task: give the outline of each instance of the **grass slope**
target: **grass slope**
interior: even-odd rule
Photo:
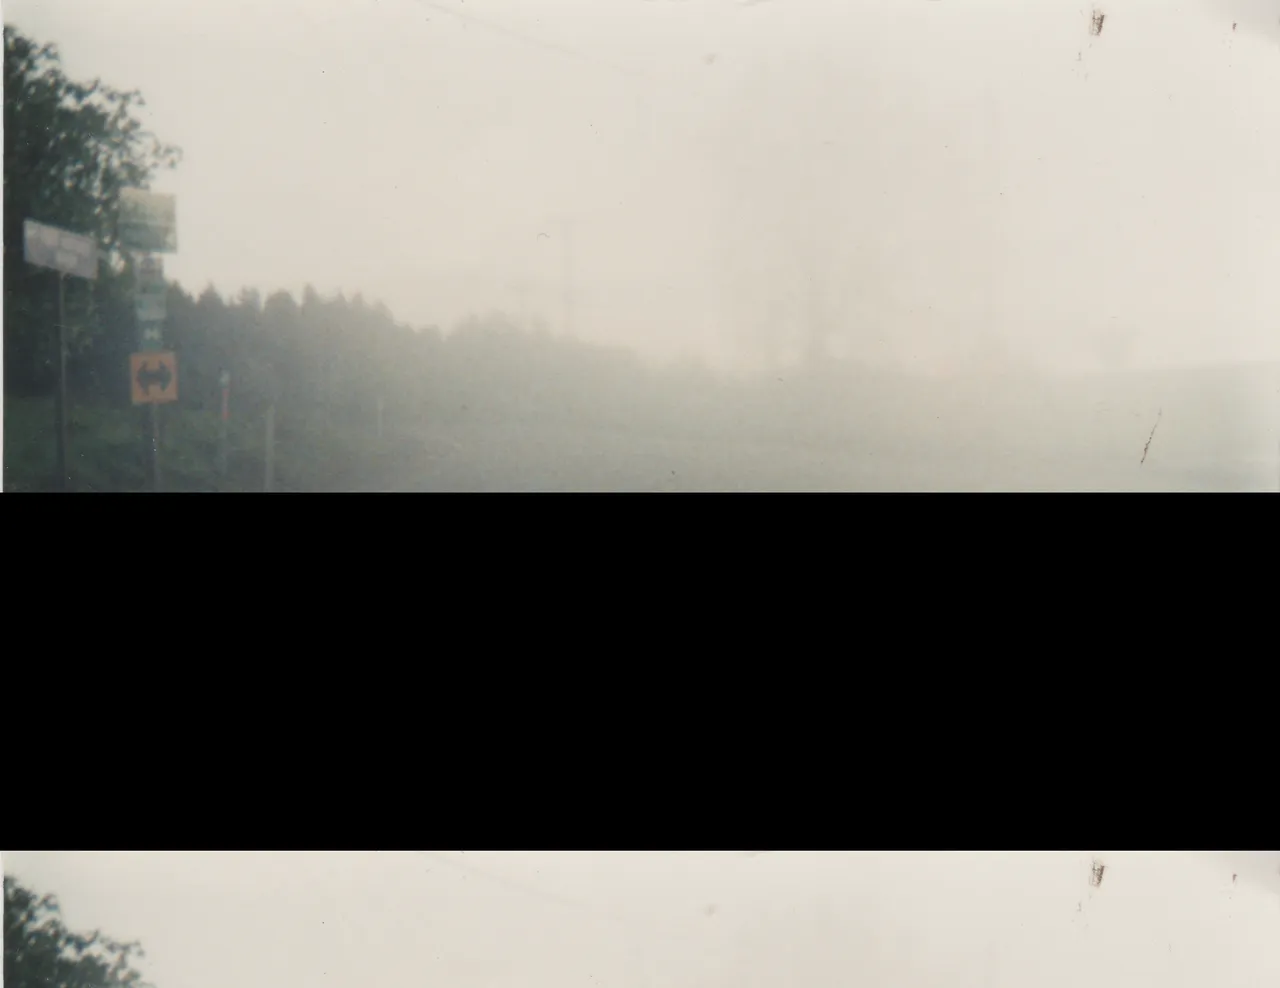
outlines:
[[[216,413],[193,411],[175,405],[162,408],[162,482],[166,492],[255,492],[264,490],[265,458],[265,425],[262,418],[232,420],[228,427],[228,468],[226,478],[218,477],[219,422]],[[378,442],[372,431],[322,425],[317,422],[291,421],[282,417],[276,428],[275,490],[283,492],[347,491],[359,487],[363,475],[391,470],[398,452],[393,441]],[[68,438],[71,490],[78,492],[150,492],[150,415],[146,409],[73,406],[69,419]],[[53,402],[48,399],[5,399],[4,408],[3,486],[6,492],[35,492],[52,490],[55,450]]]

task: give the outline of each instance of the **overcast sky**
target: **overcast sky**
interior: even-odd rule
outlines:
[[[1054,366],[1178,364],[1280,357],[1280,180],[1280,3],[1275,0],[1102,0],[1104,31],[1094,38],[1084,0],[367,0],[5,0],[5,21],[61,47],[68,73],[143,90],[152,128],[185,150],[184,164],[156,187],[178,194],[180,252],[168,266],[189,288],[361,291],[413,324],[450,324],[470,311],[500,308],[565,324],[564,285],[571,285],[571,329],[656,354],[701,353],[726,358],[778,343],[815,303],[833,321],[856,327],[852,345],[863,358],[929,369],[975,353]]]
[[[59,895],[70,928],[143,941],[145,974],[160,988],[770,988],[858,986],[862,988],[1054,988],[1078,985],[1243,988],[1280,984],[1280,853],[1217,854],[1119,852],[775,853],[749,857],[739,852],[450,853],[4,852],[4,869],[35,890]],[[1088,882],[1094,857],[1107,865],[1101,887]]]

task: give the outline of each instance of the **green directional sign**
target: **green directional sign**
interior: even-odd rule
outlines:
[[[143,352],[154,352],[164,350],[163,339],[164,322],[139,322],[139,350]]]
[[[167,313],[167,287],[164,275],[163,258],[152,254],[146,254],[139,257],[137,261],[134,299],[139,338],[139,352],[154,352],[163,350],[163,329]]]
[[[127,249],[160,252],[175,252],[177,248],[175,198],[171,195],[157,194],[134,188],[121,189],[120,197],[118,234],[121,245]]]

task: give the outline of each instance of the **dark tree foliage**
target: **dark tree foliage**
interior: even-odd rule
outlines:
[[[4,983],[7,988],[148,988],[133,962],[144,955],[138,944],[119,942],[96,931],[87,935],[70,932],[63,922],[57,900],[53,895],[39,896],[10,877],[4,877]]]
[[[299,301],[282,290],[262,296],[249,289],[230,299],[210,287],[195,296],[175,284],[169,285],[165,343],[178,354],[181,409],[215,415],[221,404],[220,375],[231,372],[233,416],[244,422],[275,407],[279,442],[291,443],[290,429],[313,439],[336,427],[386,423],[387,431],[412,433],[419,425],[609,422],[636,424],[637,412],[683,426],[708,416],[690,397],[706,398],[709,382],[649,372],[630,354],[518,328],[500,313],[471,319],[447,336],[434,327],[416,331],[397,322],[385,306],[360,295],[324,297],[308,285]],[[145,130],[136,113],[144,105],[141,94],[116,90],[100,81],[76,82],[63,73],[56,46],[40,44],[5,26],[4,208],[4,359],[6,396],[48,396],[52,391],[57,275],[23,263],[23,220],[31,219],[93,237],[102,249],[98,280],[66,279],[71,407],[129,407],[128,359],[137,342],[133,297],[133,275],[116,239],[120,191],[127,187],[147,188],[157,170],[177,166],[180,154]]]
[[[146,131],[136,114],[145,104],[139,92],[117,90],[99,80],[83,83],[72,80],[63,72],[56,45],[40,45],[8,24],[4,28],[4,331],[6,392],[39,393],[48,389],[52,380],[52,327],[55,311],[55,274],[27,266],[23,260],[23,224],[28,218],[93,238],[103,251],[97,283],[67,279],[68,325],[73,353],[84,354],[97,337],[130,331],[120,322],[127,295],[123,283],[123,262],[116,250],[120,190],[127,187],[146,188],[156,171],[177,166],[181,153]]]
[[[214,411],[220,402],[219,374],[230,371],[236,414],[258,415],[273,403],[283,421],[338,425],[370,422],[380,401],[390,421],[406,427],[418,422],[489,418],[498,422],[532,416],[547,420],[654,385],[652,378],[629,354],[521,330],[501,314],[471,318],[447,337],[434,328],[415,330],[396,321],[384,305],[367,303],[361,296],[326,298],[307,286],[300,303],[285,291],[273,292],[262,301],[250,291],[231,301],[209,286],[195,298],[174,284],[170,286],[166,335],[181,360],[183,407]]]

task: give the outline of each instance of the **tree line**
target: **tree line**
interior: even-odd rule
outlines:
[[[60,905],[54,894],[39,895],[10,876],[4,877],[3,955],[4,984],[9,988],[152,988],[143,981],[135,962],[144,955],[138,942],[122,942],[96,931],[88,934],[75,933],[67,928],[62,918]]]
[[[215,414],[221,403],[221,376],[230,373],[232,419],[256,418],[273,406],[280,429],[316,438],[332,426],[371,426],[384,421],[392,432],[409,432],[423,425],[494,425],[514,432],[525,424],[673,434],[685,437],[742,437],[782,443],[844,441],[869,423],[884,433],[904,428],[910,419],[937,422],[930,393],[889,378],[858,375],[852,367],[812,366],[737,384],[695,366],[659,369],[645,364],[634,353],[552,334],[544,325],[521,326],[500,313],[474,316],[450,331],[405,325],[380,303],[305,289],[298,298],[287,292],[222,294],[211,285],[197,293],[171,282],[167,290],[166,345],[178,354],[180,410]],[[97,79],[78,83],[64,72],[56,45],[42,44],[5,25],[4,388],[6,398],[45,398],[54,392],[57,276],[23,261],[23,220],[30,219],[90,236],[101,248],[97,280],[66,279],[68,386],[72,406],[129,409],[128,360],[137,347],[134,259],[119,247],[118,224],[121,189],[150,187],[157,175],[181,164],[181,151],[147,131],[137,113],[146,105],[140,92],[117,90]]]
[[[519,327],[501,314],[472,317],[447,335],[435,327],[412,328],[397,321],[385,306],[355,297],[325,297],[308,287],[299,299],[282,290],[264,297],[247,289],[231,299],[210,287],[195,295],[173,282],[168,287],[165,341],[179,356],[182,407],[213,410],[220,403],[220,374],[230,372],[234,408],[252,414],[273,403],[286,416],[342,421],[368,420],[380,403],[394,421],[473,419],[536,415],[548,421],[650,406],[660,377],[627,352],[556,337],[542,327]],[[73,402],[119,406],[129,404],[128,355],[136,349],[134,258],[120,248],[117,228],[121,188],[148,188],[158,173],[178,166],[182,152],[145,130],[136,112],[146,104],[140,92],[117,90],[99,80],[78,83],[65,73],[56,45],[41,44],[5,26],[4,385],[6,396],[44,396],[54,388],[57,274],[24,263],[22,221],[30,219],[93,237],[101,249],[97,280],[66,279],[69,389]],[[677,418],[684,410],[673,392],[658,402]]]

